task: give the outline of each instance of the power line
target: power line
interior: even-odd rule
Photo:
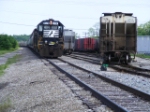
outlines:
[[[0,21],[0,23],[11,24],[24,26],[29,26],[32,27],[30,26],[34,27],[32,26],[37,27],[34,25],[30,25],[17,23],[12,23],[8,22]],[[78,30],[89,30],[87,29],[79,29],[69,28],[67,29]]]
[[[42,14],[32,13],[20,12],[10,11],[4,10],[0,10],[1,11],[6,12],[19,13],[24,14],[35,15],[44,16],[48,16],[50,15]],[[55,16],[55,17],[68,18],[81,19],[98,19],[100,18],[96,18],[82,17],[69,17],[65,16],[67,17],[59,16]]]
[[[27,1],[20,1],[14,0],[11,2],[23,2],[36,3],[45,4],[49,3],[50,4],[65,5],[76,5],[80,6],[78,5],[91,6],[106,6],[111,5],[111,6],[115,5],[122,6],[128,6],[137,7],[138,6],[143,7],[147,7],[145,6],[150,7],[150,4],[145,3],[143,4],[141,3],[137,4],[133,3],[135,4],[132,3],[132,4],[127,3],[129,4],[125,3],[127,4],[123,3],[117,3],[119,2],[115,3],[114,2],[110,3],[106,3],[94,2],[84,2],[70,1],[63,1],[59,2],[61,1],[57,1],[53,2],[55,1],[51,2],[47,1],[46,2],[40,1],[36,2],[38,1],[31,1],[33,0]],[[5,0],[0,0],[5,2],[7,0],[3,1]]]
[[[36,27],[37,26],[31,25],[24,24],[16,23],[12,23],[8,22],[0,21],[0,23],[11,24],[18,25],[27,26],[31,26],[34,27],[32,26]]]

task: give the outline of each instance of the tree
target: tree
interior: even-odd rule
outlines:
[[[13,35],[14,38],[18,41],[27,41],[28,40],[30,36],[28,35],[24,35],[26,34],[22,35]]]
[[[139,25],[138,28],[138,35],[150,35],[150,21],[149,21],[144,24]]]
[[[1,36],[0,34],[0,50],[8,50],[12,48],[15,49],[18,45],[17,41],[11,36],[6,35],[2,34]]]
[[[93,38],[98,38],[99,36],[99,30],[100,26],[99,28],[99,22],[98,22],[93,25],[94,26],[88,29],[88,32],[85,33],[89,35],[87,36]]]
[[[77,33],[75,33],[75,39],[81,38],[79,37],[81,36]]]
[[[93,26],[95,30],[95,35],[98,39],[99,35],[100,23],[98,21],[97,24],[96,22],[94,26]]]
[[[89,28],[88,32],[89,36],[90,37],[94,37],[95,35],[95,30],[93,28]]]

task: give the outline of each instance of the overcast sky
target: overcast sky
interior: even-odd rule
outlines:
[[[138,25],[146,22],[150,20],[150,4],[149,0],[123,0],[125,1],[119,0],[0,0],[0,35],[1,33],[10,34],[31,34],[36,25],[43,20],[51,18],[61,21],[65,26],[66,28],[70,28],[74,30],[75,32],[80,34],[81,37],[84,31],[85,32],[96,23],[99,22],[99,19],[103,12],[118,12],[133,13],[133,16],[137,17],[138,21]]]

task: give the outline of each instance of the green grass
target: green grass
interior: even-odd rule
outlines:
[[[8,100],[2,103],[0,103],[0,112],[7,112],[8,108],[12,107],[12,105],[10,99],[8,99]]]
[[[17,62],[18,59],[20,59],[20,55],[16,55],[13,57],[8,59],[6,63],[1,65],[0,66],[0,76],[4,74],[4,70],[11,64]]]
[[[146,58],[150,59],[150,55],[140,54],[136,54],[136,57],[145,58]]]
[[[14,49],[13,48],[8,50],[0,50],[0,55],[6,54],[7,53],[12,52],[18,49],[20,47],[18,47]]]

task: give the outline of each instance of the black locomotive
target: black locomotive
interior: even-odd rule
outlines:
[[[36,29],[34,29],[28,41],[28,46],[38,53],[41,57],[59,57],[63,55],[63,49],[64,45],[63,32],[64,25],[59,21],[52,19],[47,19],[49,20],[44,20],[42,21],[38,24]]]

